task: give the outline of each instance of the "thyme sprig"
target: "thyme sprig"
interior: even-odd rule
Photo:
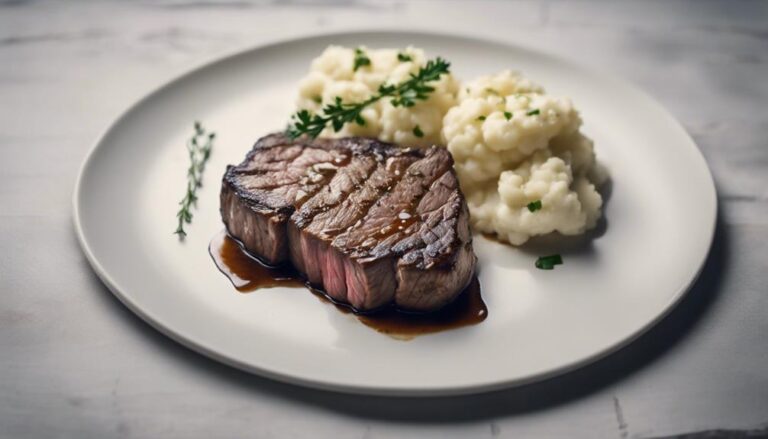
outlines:
[[[353,103],[344,103],[340,97],[336,97],[334,101],[325,105],[317,115],[307,110],[300,110],[292,116],[292,122],[288,128],[287,133],[292,139],[304,135],[315,138],[329,125],[338,133],[346,123],[355,123],[364,127],[365,122],[360,113],[368,106],[384,98],[390,98],[391,104],[395,107],[412,107],[420,100],[426,100],[435,89],[427,84],[439,79],[441,75],[449,73],[450,63],[437,56],[436,60],[429,60],[416,74],[410,74],[410,78],[398,84],[382,84],[378,89],[378,93],[361,102]]]
[[[177,228],[174,233],[178,235],[180,240],[187,236],[183,225],[191,223],[193,216],[191,211],[196,205],[198,199],[197,194],[197,189],[202,187],[202,179],[206,164],[211,154],[215,137],[215,133],[211,132],[206,132],[201,123],[196,121],[194,124],[194,134],[191,139],[187,142],[187,148],[189,155],[190,165],[187,172],[187,185],[185,195],[179,203],[180,208],[177,214],[178,224]]]

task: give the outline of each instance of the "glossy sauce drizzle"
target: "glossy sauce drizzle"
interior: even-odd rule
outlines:
[[[479,282],[475,277],[455,301],[436,312],[426,313],[412,313],[401,311],[392,306],[369,313],[358,313],[349,305],[336,302],[323,292],[306,284],[292,267],[272,267],[264,264],[244,251],[238,242],[222,231],[213,238],[208,249],[219,270],[228,277],[237,290],[244,293],[263,288],[282,286],[290,287],[305,286],[321,300],[336,307],[341,312],[355,315],[361,323],[389,336],[399,339],[409,339],[422,334],[433,333],[480,323],[486,319],[488,314],[487,308],[481,296]]]
[[[228,278],[237,290],[244,293],[253,291],[260,288],[266,288],[282,286],[291,287],[304,286],[297,273],[290,267],[274,267],[265,265],[244,251],[239,244],[226,233],[222,231],[213,238],[209,246],[209,252],[219,270]]]

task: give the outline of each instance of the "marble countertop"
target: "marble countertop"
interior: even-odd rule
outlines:
[[[51,2],[0,0],[0,305],[0,438],[184,437],[189,438],[276,437],[390,438],[545,437],[559,438],[768,437],[768,195],[768,1],[533,2],[529,1],[279,1]],[[700,281],[670,316],[636,342],[605,359],[564,376],[521,388],[469,397],[414,399],[349,396],[279,384],[229,368],[196,354],[156,332],[120,304],[97,279],[79,249],[71,222],[71,195],[79,165],[96,136],[130,104],[161,83],[219,56],[267,42],[311,33],[369,28],[410,29],[466,34],[514,42],[573,58],[632,80],[670,109],[697,141],[711,168],[719,191],[720,213],[714,246]]]

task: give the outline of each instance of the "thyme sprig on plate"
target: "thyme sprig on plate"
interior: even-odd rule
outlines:
[[[287,133],[292,139],[304,135],[315,138],[329,125],[338,133],[346,123],[355,123],[362,126],[366,124],[361,114],[366,107],[384,98],[389,98],[394,107],[412,107],[420,100],[426,100],[435,89],[427,84],[439,79],[441,75],[449,73],[450,63],[439,57],[433,60],[429,60],[416,74],[411,74],[410,78],[398,84],[382,84],[378,89],[378,93],[363,101],[355,103],[344,103],[340,97],[336,97],[334,102],[327,104],[322,108],[320,113],[314,114],[307,110],[301,110],[294,114],[288,128]]]
[[[187,142],[187,147],[189,155],[190,165],[187,172],[187,185],[185,195],[179,203],[180,208],[177,214],[178,224],[177,228],[174,233],[182,239],[187,235],[184,229],[184,225],[191,223],[193,216],[191,209],[196,206],[197,198],[197,189],[202,187],[202,178],[205,166],[211,154],[215,137],[215,133],[211,132],[206,132],[201,123],[196,121],[194,124],[194,134],[191,139]]]

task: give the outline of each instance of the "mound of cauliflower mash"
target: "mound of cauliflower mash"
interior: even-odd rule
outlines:
[[[494,75],[481,77],[464,85],[458,97],[459,103],[448,111],[443,121],[442,140],[454,157],[455,168],[469,205],[471,224],[479,231],[496,234],[499,238],[515,245],[523,244],[532,236],[558,232],[564,235],[576,235],[594,227],[601,214],[602,198],[595,188],[605,178],[596,163],[592,141],[580,133],[581,120],[570,99],[548,96],[540,86],[514,72],[506,71]]]
[[[451,152],[460,184],[468,202],[471,223],[475,230],[496,235],[500,239],[515,245],[523,244],[532,236],[558,232],[564,235],[578,235],[594,227],[601,214],[602,198],[595,188],[606,178],[596,161],[592,141],[580,133],[581,120],[570,99],[547,95],[542,87],[515,72],[504,71],[494,75],[484,76],[463,84],[448,73],[429,84],[435,88],[426,101],[419,101],[412,107],[395,107],[386,99],[374,103],[361,112],[366,124],[346,124],[338,133],[329,127],[320,135],[326,137],[367,136],[409,147],[445,146]],[[339,96],[345,102],[360,102],[375,94],[382,83],[394,84],[404,81],[426,63],[423,51],[417,48],[373,50],[361,47],[371,63],[355,69],[355,49],[331,46],[312,62],[309,74],[300,81],[298,107],[316,112]]]
[[[369,59],[369,64],[355,68],[356,49],[331,46],[312,62],[309,73],[299,83],[298,108],[317,112],[337,97],[341,97],[343,102],[361,102],[375,94],[381,84],[396,84],[407,80],[410,74],[415,74],[427,61],[422,49],[410,47],[403,50],[389,49],[372,50],[364,47],[356,48]],[[337,137],[356,136],[375,137],[383,141],[395,143],[402,146],[425,147],[442,143],[441,134],[443,117],[450,108],[456,105],[459,83],[451,74],[443,74],[438,81],[429,83],[435,89],[425,101],[417,101],[413,107],[394,107],[387,98],[366,107],[361,115],[366,124],[346,124],[338,133],[329,127],[322,133],[321,137]]]

